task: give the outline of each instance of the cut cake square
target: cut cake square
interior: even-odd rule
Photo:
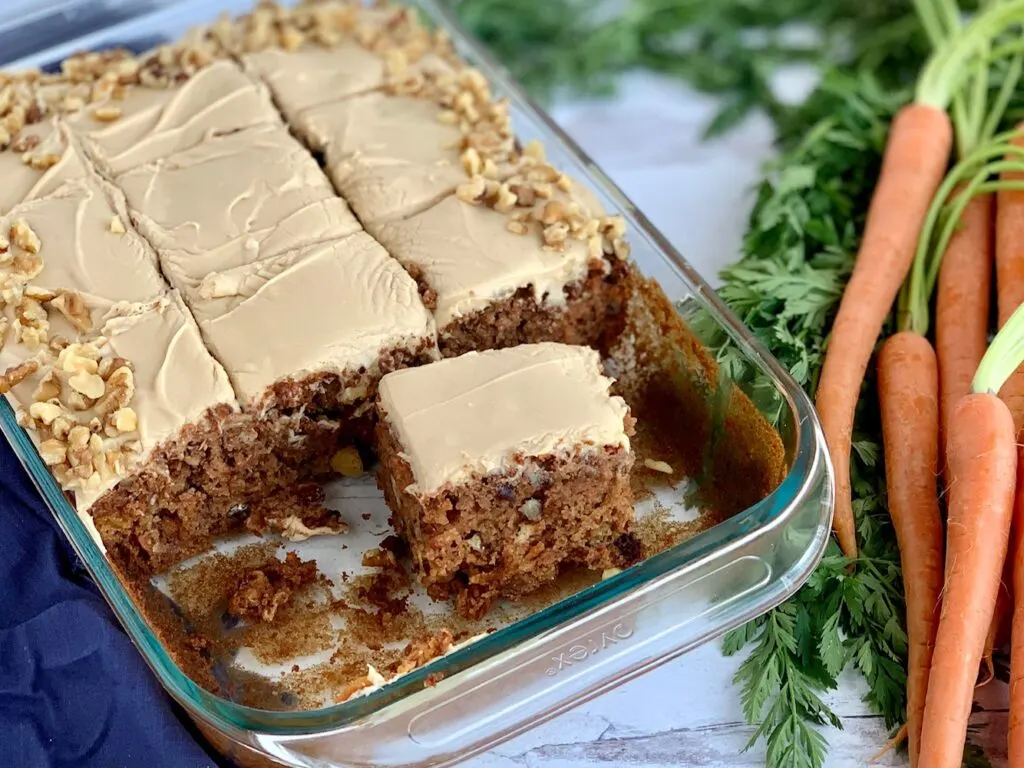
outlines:
[[[309,244],[337,239],[361,230],[360,225],[307,151],[282,126],[264,125],[207,140],[195,147],[125,173],[117,178],[117,184],[123,189],[136,226],[156,248],[165,274],[175,287],[185,291],[211,273],[254,263]]]
[[[180,83],[163,87],[149,87],[139,84],[129,85],[68,117],[67,121],[72,131],[81,137],[86,148],[109,175],[116,176],[132,169],[196,146],[207,139],[263,124],[281,126],[281,120],[271,101],[267,87],[246,74],[233,62],[221,60],[204,67]]]
[[[251,265],[209,275],[189,299],[211,350],[226,367],[244,408],[257,413],[283,415],[302,412],[308,416],[323,415],[341,421],[343,434],[369,442],[373,400],[380,377],[387,372],[437,359],[433,319],[420,300],[415,283],[375,240],[365,233],[357,233],[346,238],[301,249]]]
[[[422,582],[436,599],[455,594],[460,613],[479,616],[496,596],[519,597],[554,578],[566,564],[602,569],[623,564],[622,537],[628,535],[634,514],[629,474],[634,460],[629,441],[633,423],[624,400],[608,393],[612,382],[602,374],[599,355],[589,348],[550,343],[540,343],[464,355],[387,375],[381,381],[378,402],[377,446],[380,459],[378,482],[392,511],[394,524],[409,545]]]
[[[585,208],[557,199],[537,202],[529,209],[504,213],[451,196],[430,208],[406,219],[383,224],[372,233],[416,277],[426,304],[434,311],[441,352],[448,357],[472,350],[500,348],[522,343],[549,341],[599,346],[610,318],[620,313],[625,264],[605,247],[612,242],[601,232],[619,225],[621,219],[591,215]]]

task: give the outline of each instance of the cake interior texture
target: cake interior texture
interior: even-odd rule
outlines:
[[[517,140],[507,102],[438,35],[403,7],[334,0],[307,0],[287,9],[266,4],[141,55],[111,50],[71,56],[56,74],[13,75],[0,86],[0,169],[12,183],[0,191],[0,371],[0,386],[69,500],[120,573],[140,583],[209,548],[223,534],[248,529],[297,539],[344,529],[309,486],[380,460],[379,482],[422,581],[438,599],[454,599],[465,616],[478,616],[499,597],[518,599],[573,565],[600,571],[634,562],[631,415],[601,372],[600,356],[617,344],[633,283],[624,220],[548,160],[542,145]],[[423,449],[402,426],[414,408],[390,397],[406,384],[436,400],[423,406],[475,408],[445,371],[484,371],[506,364],[511,388],[497,402],[522,409],[517,418],[488,422],[502,449],[465,443],[457,454],[489,461],[428,482],[416,457],[457,436],[458,411],[435,423]],[[563,419],[537,424],[539,412]]]
[[[629,564],[628,534],[635,515],[629,474],[634,461],[629,441],[633,423],[623,399],[608,394],[612,382],[601,374],[599,355],[589,348],[547,342],[465,355],[426,367],[397,372],[383,378],[379,397],[378,444],[381,460],[377,481],[394,513],[395,526],[408,544],[424,584],[435,598],[455,596],[460,614],[479,617],[496,597],[518,597],[555,578],[564,566],[576,565],[598,570]]]

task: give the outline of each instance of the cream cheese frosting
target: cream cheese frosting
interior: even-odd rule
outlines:
[[[40,198],[54,191],[66,181],[83,178],[87,175],[87,165],[77,146],[70,142],[66,129],[54,119],[28,126],[22,130],[19,138],[39,143],[26,152],[19,152],[12,148],[0,153],[0,178],[4,179],[0,187],[0,215],[6,213],[16,205],[24,201]],[[54,163],[45,168],[26,162],[26,155],[41,160],[47,158]]]
[[[112,309],[100,330],[105,341],[100,350],[105,354],[112,354],[130,361],[134,368],[135,391],[131,406],[137,415],[138,429],[121,438],[138,440],[140,447],[138,461],[143,464],[155,448],[177,435],[184,426],[201,418],[208,409],[224,404],[237,409],[235,394],[224,369],[211,355],[204,344],[195,322],[177,293],[171,292],[154,301],[145,303],[121,303]],[[98,488],[75,492],[79,511],[85,511],[104,493],[119,482],[120,477],[111,477]]]
[[[345,98],[379,88],[384,84],[386,75],[383,58],[353,41],[345,41],[332,48],[310,45],[292,53],[275,47],[244,56],[246,68],[261,78],[269,86],[282,110],[289,119],[296,117],[304,110],[332,101]]]
[[[435,337],[431,315],[421,302],[414,282],[374,239],[363,232],[341,240],[310,247],[255,264],[211,275],[189,296],[208,344],[227,369],[241,400],[247,405],[257,405],[270,385],[285,378],[301,379],[304,374],[326,371],[340,373],[361,368],[373,369],[383,349],[417,346],[422,339]],[[366,392],[352,392],[352,398],[364,397]]]
[[[197,145],[209,138],[261,124],[281,125],[280,116],[274,108],[266,87],[250,77],[231,61],[218,61],[201,70],[177,87],[165,89],[138,86],[127,89],[122,100],[111,98],[83,110],[67,120],[73,130],[82,134],[88,147],[112,176]],[[99,119],[105,109],[114,109],[120,116],[107,122]]]
[[[557,306],[565,304],[564,288],[586,276],[591,258],[586,243],[568,239],[563,251],[546,249],[535,235],[517,235],[507,229],[508,217],[489,208],[470,205],[451,195],[435,206],[404,220],[385,223],[369,230],[404,266],[417,268],[427,285],[437,293],[435,320],[439,329],[461,316],[484,308],[524,287],[530,286],[538,303]]]
[[[420,33],[419,45],[408,50],[418,49],[418,55],[406,64],[408,72],[449,71],[450,67],[440,56],[428,50],[430,44],[420,24],[410,24],[410,9],[399,6],[373,8],[361,4],[324,2],[320,6],[325,14],[334,16],[335,39],[318,43],[308,42],[294,51],[272,48],[244,54],[245,67],[265,81],[273,92],[276,101],[290,122],[305,109],[382,88],[388,81],[388,65],[383,53],[373,50],[376,41],[399,30],[414,34]]]
[[[312,157],[283,127],[260,126],[206,141],[193,148],[123,174],[116,180],[124,191],[137,227],[158,250],[164,271],[177,287],[187,287],[209,274],[275,256],[304,245],[343,237],[362,229],[344,201],[335,192]]]
[[[439,491],[447,484],[465,482],[475,475],[508,469],[513,456],[535,457],[571,451],[578,447],[620,447],[628,450],[630,443],[623,424],[629,409],[621,397],[609,395],[611,380],[603,375],[598,353],[590,348],[551,343],[542,343],[482,352],[472,352],[425,366],[396,371],[383,377],[379,390],[379,405],[412,469],[414,483],[409,492],[425,495]]]
[[[300,117],[297,123],[312,145],[325,148],[327,169],[336,187],[346,198],[365,226],[415,213],[439,201],[467,179],[459,158],[460,131],[457,126],[440,123],[438,119],[443,110],[437,103],[424,99],[389,95],[377,92],[311,110]]]
[[[100,431],[92,434],[100,454],[116,457],[116,467],[97,461],[95,474],[74,485],[76,508],[83,514],[104,494],[130,473],[133,467],[145,462],[157,447],[176,436],[184,426],[201,418],[208,408],[224,404],[234,409],[238,407],[230,382],[222,366],[212,357],[204,344],[194,320],[177,293],[170,292],[148,302],[120,302],[112,306],[98,330],[83,339],[95,358],[122,358],[130,363],[133,394],[130,398],[130,409],[135,419],[133,428],[115,433]],[[83,345],[76,341],[7,395],[27,413],[36,403],[40,385],[47,377],[55,377],[61,382],[59,399],[61,403],[72,390],[71,380],[80,370],[74,359],[81,360]],[[98,409],[101,399],[90,407],[72,412],[78,424],[87,425],[93,417],[105,416]],[[28,430],[34,441],[40,443],[35,430]]]
[[[81,295],[97,323],[113,303],[123,301],[136,302],[154,299],[166,291],[166,285],[158,270],[155,254],[130,227],[125,206],[119,192],[97,178],[81,178],[66,183],[49,196],[21,204],[0,220],[0,232],[8,233],[16,220],[25,223],[39,238],[43,269],[32,281],[35,286],[54,291],[72,289]]]

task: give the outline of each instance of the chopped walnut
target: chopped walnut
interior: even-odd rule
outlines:
[[[24,220],[19,218],[14,221],[10,226],[9,235],[10,240],[18,247],[31,254],[38,254],[40,247],[40,241],[37,235],[28,224]]]
[[[542,143],[538,140],[532,140],[527,143],[523,150],[524,156],[540,163],[546,162],[546,152]]]
[[[29,414],[32,419],[46,426],[51,425],[55,419],[62,415],[63,411],[59,403],[51,401],[46,401],[42,402],[33,402],[29,408]]]
[[[61,312],[77,331],[83,333],[90,331],[93,325],[91,315],[81,295],[73,291],[63,291],[50,302],[51,306]]]
[[[34,170],[41,171],[47,170],[57,165],[62,160],[61,155],[51,152],[47,153],[33,154],[27,154],[23,156],[23,161]]]
[[[93,118],[100,122],[108,123],[113,122],[121,118],[122,114],[122,109],[117,106],[106,106],[97,108],[92,111]]]
[[[38,451],[42,459],[47,466],[53,466],[61,464],[66,460],[67,454],[67,448],[65,444],[59,440],[51,438],[40,443],[38,447]]]
[[[138,428],[138,418],[134,410],[129,407],[124,407],[113,413],[113,424],[119,433],[135,432]]]
[[[544,225],[549,225],[564,221],[568,213],[565,204],[558,200],[549,200],[540,212],[540,220]]]
[[[564,248],[565,242],[569,234],[569,228],[567,224],[563,222],[556,222],[545,227],[543,231],[543,239],[546,246],[555,249],[559,249]]]
[[[50,370],[45,375],[40,382],[33,396],[33,400],[39,402],[46,401],[59,398],[61,391],[61,383],[59,378],[54,370]]]
[[[66,440],[72,428],[75,426],[76,422],[68,414],[62,414],[55,419],[50,426],[53,437],[59,440]]]
[[[84,371],[79,371],[73,375],[67,380],[72,389],[86,397],[94,400],[103,396],[106,388],[105,381],[97,374]]]
[[[134,367],[130,362],[119,356],[111,356],[103,358],[99,361],[97,371],[104,380],[109,380],[113,373],[120,368],[127,368],[134,373]]]
[[[133,398],[135,391],[134,374],[130,368],[124,366],[112,372],[105,381],[97,373],[97,378],[104,383],[104,391],[95,405],[96,412],[102,416],[114,413],[119,410],[127,407]]]
[[[495,210],[502,213],[506,213],[514,209],[517,204],[517,196],[511,190],[508,184],[501,184],[498,189],[498,194],[493,206]]]
[[[10,147],[11,151],[22,154],[22,161],[26,164],[30,163],[27,153],[41,144],[41,138],[37,135],[24,134],[15,139]]]
[[[39,363],[34,360],[30,360],[10,367],[2,374],[0,374],[0,394],[4,394],[8,392],[27,378],[37,372],[39,368]]]
[[[59,294],[55,291],[32,285],[29,285],[24,287],[23,296],[40,303],[45,303],[51,301]]]
[[[470,147],[463,152],[460,158],[464,169],[468,176],[473,177],[479,175],[482,169],[482,161],[479,153],[475,148]]]
[[[90,373],[97,373],[99,369],[99,350],[92,344],[75,342],[68,345],[59,352],[58,363],[65,372],[72,373],[83,371]]]
[[[472,204],[480,204],[484,199],[486,195],[487,185],[487,180],[479,174],[473,177],[468,181],[458,186],[456,190],[456,195],[461,201]]]
[[[506,229],[511,232],[518,235],[525,235],[529,233],[529,225],[524,221],[516,219],[510,219],[506,225]]]

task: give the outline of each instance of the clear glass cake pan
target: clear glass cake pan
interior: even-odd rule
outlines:
[[[595,191],[607,207],[626,216],[633,258],[643,275],[656,280],[680,314],[706,343],[731,347],[730,365],[718,371],[719,387],[728,375],[777,428],[785,454],[786,475],[769,496],[712,527],[644,561],[403,676],[365,696],[313,711],[270,711],[246,707],[201,688],[175,664],[46,469],[4,398],[0,398],[0,428],[32,477],[47,504],[124,627],[167,691],[181,704],[216,746],[243,765],[334,766],[450,766],[676,657],[773,607],[799,588],[819,560],[829,537],[834,486],[823,437],[809,399],[772,357],[753,338],[704,281],[585,154],[513,83],[508,73],[460,28],[441,0],[418,0],[417,4],[433,22],[449,30],[459,52],[488,76],[497,92],[510,98],[515,126],[522,140],[541,139],[554,163]],[[212,20],[218,12],[242,13],[252,0],[15,0],[0,28],[0,68],[51,67],[73,52],[119,46],[140,50],[179,36],[190,26]],[[747,478],[738,475],[727,482],[743,484]]]

